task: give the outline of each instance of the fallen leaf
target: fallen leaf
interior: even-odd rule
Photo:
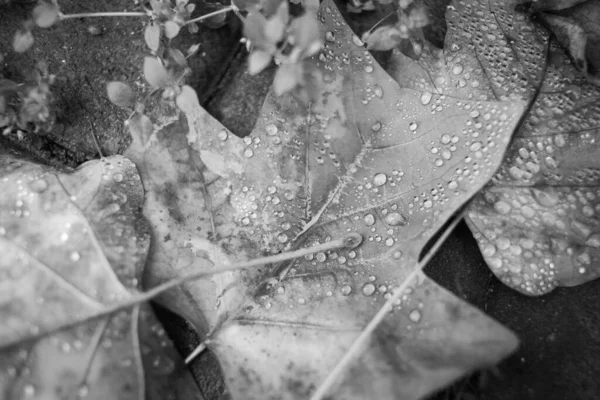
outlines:
[[[96,319],[90,318],[117,303],[135,296],[149,243],[148,226],[138,214],[143,202],[143,190],[135,166],[126,158],[119,156],[88,162],[73,173],[62,173],[46,167],[2,155],[0,159],[0,248],[0,320],[0,391],[7,400],[32,398],[55,399],[164,399],[168,396],[180,399],[198,398],[197,388],[148,305],[144,304]]]
[[[519,101],[484,101],[469,95],[455,97],[398,87],[373,59],[345,24],[332,2],[323,3],[319,17],[327,40],[323,52],[309,61],[314,79],[319,82],[317,100],[306,107],[290,95],[268,96],[253,134],[240,140],[198,106],[187,110],[187,120],[176,116],[155,131],[144,147],[138,139],[126,154],[138,165],[147,194],[144,212],[152,226],[152,243],[144,281],[150,286],[193,271],[209,271],[215,266],[341,239],[350,233],[360,233],[364,242],[357,248],[323,252],[298,260],[240,272],[221,274],[212,279],[189,283],[162,296],[162,303],[190,320],[220,359],[231,392],[238,399],[306,398],[314,391],[390,294],[414,270],[421,248],[454,212],[488,181],[499,164],[507,144],[524,108]],[[516,342],[514,335],[422,275],[372,339],[369,348],[334,395],[338,398],[419,398],[480,365],[491,365],[514,349]]]
[[[558,286],[573,286],[600,277],[600,218],[600,177],[599,170],[600,150],[596,138],[600,131],[600,89],[586,82],[583,76],[575,69],[561,49],[555,44],[551,49],[550,60],[543,84],[530,112],[515,137],[502,166],[490,185],[471,206],[467,220],[478,242],[483,255],[492,271],[506,284],[528,295],[539,295],[549,292]]]
[[[540,13],[538,16],[555,35],[562,46],[567,49],[576,67],[586,75],[590,82],[600,86],[600,1],[590,1],[580,2],[572,7],[553,13]]]

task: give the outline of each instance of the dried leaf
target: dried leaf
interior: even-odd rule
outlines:
[[[9,156],[0,156],[0,250],[4,256],[0,259],[0,305],[0,391],[9,399],[37,398],[52,399],[75,398],[136,400],[142,398],[161,400],[169,396],[180,399],[194,398],[195,385],[148,305],[143,305],[93,320],[85,319],[119,301],[135,296],[149,243],[147,224],[137,214],[143,203],[143,189],[134,165],[124,157],[118,156],[86,163],[72,174],[59,173],[49,168],[15,159]]]
[[[35,7],[32,13],[33,20],[37,26],[43,28],[47,28],[51,26],[58,20],[60,8],[56,4],[44,2]]]
[[[133,145],[127,152],[139,168],[147,192],[145,214],[151,221],[155,241],[149,257],[146,279],[153,284],[189,271],[201,271],[239,260],[335,241],[350,233],[359,233],[364,239],[358,248],[318,253],[313,256],[236,273],[221,274],[208,281],[191,282],[163,296],[160,301],[190,319],[202,336],[210,333],[208,344],[219,358],[234,399],[306,399],[322,381],[392,291],[414,270],[421,249],[446,220],[493,176],[525,105],[519,101],[483,101],[464,92],[455,97],[398,86],[364,50],[344,23],[333,2],[325,1],[321,9],[322,33],[329,32],[328,45],[319,56],[308,60],[310,75],[317,81],[315,101],[305,106],[290,95],[278,97],[272,92],[267,98],[253,133],[245,139],[236,138],[200,107],[154,133],[145,146]],[[421,274],[418,281],[375,333],[362,358],[350,370],[333,397],[342,399],[389,398],[417,399],[466,372],[496,362],[515,348],[515,336]],[[472,28],[453,14],[452,29],[466,35]],[[467,52],[453,52],[454,64],[468,56]],[[471,114],[476,111],[489,117],[483,125]],[[471,146],[484,142],[486,149],[480,156]],[[447,136],[459,140],[442,146]]]
[[[589,0],[538,0],[531,2],[531,11],[536,12],[552,10],[560,10],[572,7],[580,3],[585,2]]]
[[[153,23],[145,27],[144,35],[145,41],[148,47],[154,52],[158,51],[160,44],[161,29],[159,24]]]
[[[172,78],[159,59],[154,57],[145,57],[144,62],[144,75],[146,80],[151,86],[160,88],[164,88],[168,86],[172,83]]]
[[[26,29],[19,29],[15,34],[13,41],[13,49],[17,52],[21,53],[26,51],[32,46],[34,42],[34,38],[31,31]]]
[[[542,13],[538,16],[555,35],[563,47],[569,51],[570,55],[574,62],[576,67],[586,75],[590,82],[600,86],[600,23],[600,2],[587,1],[573,7],[559,12],[560,15]]]
[[[130,86],[125,83],[117,81],[107,83],[107,93],[110,101],[117,106],[125,108],[133,106],[135,102],[135,95],[132,90]]]
[[[382,51],[390,50],[396,47],[402,40],[405,37],[395,25],[388,25],[377,28],[372,32],[366,32],[361,39],[366,44],[368,49]]]

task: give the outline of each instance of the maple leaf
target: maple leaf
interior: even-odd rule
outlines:
[[[109,307],[136,296],[137,280],[143,268],[149,243],[148,226],[138,214],[143,202],[143,190],[135,166],[126,158],[119,156],[88,162],[73,173],[64,173],[5,155],[0,155],[0,287],[0,392],[3,399],[41,398],[46,399],[84,398],[95,399],[133,399],[198,398],[197,388],[148,305],[140,304],[116,313],[105,313]]]
[[[423,246],[451,215],[487,182],[500,163],[506,145],[523,112],[525,102],[482,99],[466,91],[450,95],[398,86],[381,68],[346,25],[332,2],[324,1],[319,15],[326,40],[324,50],[307,64],[317,87],[316,101],[306,106],[290,95],[268,95],[253,133],[242,139],[233,135],[199,106],[191,88],[184,86],[177,103],[187,116],[164,119],[147,141],[137,137],[126,153],[138,166],[146,192],[145,214],[152,227],[152,240],[145,277],[147,287],[242,260],[329,243],[339,243],[337,249],[241,272],[227,272],[206,280],[192,281],[161,296],[162,303],[191,321],[221,362],[230,389],[237,399],[306,398],[325,378],[396,287],[413,275]],[[417,398],[480,366],[494,363],[514,349],[517,340],[512,334],[417,271],[417,278],[374,334],[359,363],[351,368],[335,396],[341,398]],[[460,49],[450,54],[452,65],[478,69],[477,58]],[[356,249],[343,248],[345,235],[358,233],[364,240]],[[455,17],[453,28],[465,31],[472,28]],[[507,67],[503,72],[514,78]]]

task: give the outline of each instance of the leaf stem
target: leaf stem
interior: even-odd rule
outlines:
[[[422,270],[436,253],[456,226],[462,219],[462,213],[460,213],[436,242],[432,248],[421,261],[417,263],[416,267],[394,291],[392,295],[383,305],[368,324],[363,330],[317,389],[310,398],[310,400],[322,400],[344,372],[364,348],[370,336],[393,308],[395,303],[418,276]]]
[[[232,4],[232,5],[225,7],[224,8],[198,17],[187,21],[185,23],[186,25],[197,22],[200,22],[211,17],[224,13],[231,11],[236,11],[237,7]]]
[[[148,15],[144,12],[98,12],[94,13],[85,13],[69,14],[65,14],[59,13],[59,19],[62,20],[80,18],[84,18],[107,17],[144,17]]]

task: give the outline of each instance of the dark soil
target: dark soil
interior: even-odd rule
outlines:
[[[543,298],[528,298],[504,286],[489,272],[467,227],[462,223],[425,270],[433,279],[518,333],[523,343],[517,352],[498,366],[486,371],[480,371],[431,398],[438,399],[541,400],[600,399],[600,280],[574,288],[559,289]],[[121,154],[130,142],[123,124],[129,113],[112,105],[106,97],[105,84],[113,80],[122,80],[133,86],[141,96],[150,92],[141,75],[141,65],[147,50],[143,40],[141,20],[132,18],[81,20],[69,20],[51,29],[35,31],[36,41],[33,49],[22,55],[11,51],[12,35],[30,13],[32,5],[14,4],[0,8],[0,52],[5,54],[4,65],[0,65],[0,75],[18,82],[22,81],[26,70],[32,68],[37,60],[45,59],[58,80],[55,86],[57,125],[53,131],[42,135],[26,134],[22,142],[12,135],[0,139],[0,147],[19,147],[27,156],[52,165],[72,167],[99,156],[91,133],[97,136],[103,155]],[[183,34],[178,40],[182,50],[197,42],[201,45],[199,53],[189,61],[194,72],[189,82],[197,91],[204,107],[235,133],[244,136],[251,131],[273,76],[273,69],[251,78],[245,71],[246,52],[240,42],[240,23],[234,18],[229,18],[227,25],[215,30],[203,27],[198,35]],[[217,361],[208,351],[190,365],[206,400],[227,398]],[[156,309],[158,314],[184,357],[200,342],[187,324],[166,310]],[[60,0],[64,13],[132,10],[132,0],[113,0],[86,2],[75,0]],[[355,16],[351,18],[357,25],[371,26],[376,17]],[[444,32],[437,30],[428,34],[439,43]],[[88,30],[90,24],[100,28],[102,35],[91,35]],[[377,57],[385,64],[384,54]]]

